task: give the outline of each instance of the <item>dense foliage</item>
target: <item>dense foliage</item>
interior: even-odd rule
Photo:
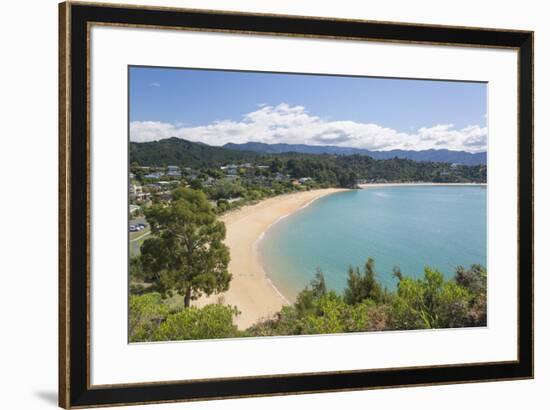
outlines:
[[[130,296],[130,332],[132,341],[203,339],[235,337],[318,334],[391,330],[430,329],[486,326],[486,269],[480,265],[473,265],[468,269],[458,267],[453,278],[448,280],[436,269],[426,267],[423,276],[416,278],[406,277],[395,271],[398,282],[395,290],[384,289],[377,279],[373,261],[370,257],[361,271],[358,267],[349,267],[347,286],[342,295],[327,288],[322,271],[318,270],[310,285],[300,292],[293,304],[282,308],[274,317],[259,322],[240,332],[232,321],[239,314],[236,307],[226,306],[220,303],[197,307],[170,309],[160,294],[154,292]]]
[[[195,143],[182,139],[174,137],[157,141],[140,143],[130,142],[129,146],[130,162],[134,162],[144,166],[157,166],[178,165],[184,167],[202,167],[229,161],[251,160],[259,156],[251,152],[237,151],[233,151],[218,147],[213,147],[205,144]]]
[[[393,330],[427,329],[486,326],[486,269],[480,265],[474,265],[469,269],[458,267],[454,278],[448,280],[437,270],[426,267],[422,277],[415,279],[398,275],[398,282],[396,291],[385,290],[375,278],[374,261],[370,258],[365,266],[363,275],[358,268],[350,268],[348,274],[348,285],[342,296],[333,291],[319,290],[319,273],[310,286],[301,292],[293,305],[285,307],[273,318],[256,324],[245,331],[246,335],[254,336],[306,334]],[[468,281],[463,281],[463,277],[469,277]]]
[[[203,295],[222,292],[228,289],[231,276],[227,269],[229,261],[229,250],[223,242],[226,232],[224,224],[217,220],[205,196],[202,192],[186,188],[179,188],[173,191],[173,198],[170,203],[153,205],[144,211],[146,217],[151,226],[152,236],[143,242],[139,262],[133,262],[134,274],[138,275],[137,279],[154,284],[151,289],[162,293],[176,292],[184,296],[184,307],[189,307],[191,301]]]
[[[218,304],[211,304],[200,308],[194,307],[170,309],[159,293],[147,293],[142,295],[135,295],[130,297],[130,315],[129,338],[131,342],[181,340],[190,340],[235,337],[239,335],[237,328],[233,323],[233,318],[239,313],[235,308]]]

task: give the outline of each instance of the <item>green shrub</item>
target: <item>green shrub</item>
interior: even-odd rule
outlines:
[[[237,316],[238,312],[236,308],[217,304],[210,304],[202,308],[190,307],[168,316],[165,321],[161,323],[154,335],[154,339],[159,341],[170,340],[186,340],[209,339],[235,337],[240,336],[237,328],[233,323],[233,318]]]

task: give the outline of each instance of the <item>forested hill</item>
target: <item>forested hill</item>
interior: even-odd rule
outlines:
[[[237,151],[229,150],[219,147],[215,147],[204,144],[191,142],[183,139],[173,137],[172,138],[151,142],[140,143],[130,142],[129,153],[130,151],[130,163],[137,163],[142,166],[159,166],[176,165],[184,167],[200,168],[233,161],[253,161],[259,155],[249,151]]]
[[[310,154],[364,155],[366,155],[376,159],[390,159],[395,158],[410,159],[416,161],[453,163],[465,165],[485,165],[487,160],[486,152],[472,153],[442,149],[437,150],[433,149],[417,151],[396,150],[384,151],[374,151],[349,147],[331,146],[315,146],[300,144],[269,144],[257,142],[249,142],[241,144],[227,143],[222,147],[233,150],[254,152],[260,154],[278,154],[292,152]]]
[[[224,165],[232,164],[237,165],[251,164],[247,169],[254,174],[253,178],[276,178],[284,180],[290,178],[311,178],[313,182],[321,185],[351,187],[360,181],[378,182],[486,182],[486,165],[460,165],[441,162],[422,162],[398,158],[378,160],[365,155],[306,154],[293,152],[277,154],[259,154],[252,152],[232,150],[174,138],[154,142],[140,143],[130,142],[130,165],[162,167],[174,165],[184,168],[195,168],[213,175],[212,170]]]

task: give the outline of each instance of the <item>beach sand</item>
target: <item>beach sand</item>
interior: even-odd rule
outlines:
[[[229,290],[225,293],[201,298],[192,303],[196,306],[202,306],[220,301],[225,304],[236,306],[241,313],[235,320],[239,329],[245,329],[260,320],[268,318],[279,311],[288,302],[270,282],[259,262],[256,248],[258,240],[269,227],[283,217],[292,213],[319,198],[336,192],[345,191],[345,189],[329,188],[282,195],[264,200],[257,204],[244,207],[226,214],[219,218],[226,224],[227,232],[225,242],[230,250],[231,260],[228,266],[232,276]]]

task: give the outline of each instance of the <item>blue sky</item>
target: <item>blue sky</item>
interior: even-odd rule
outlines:
[[[486,150],[486,84],[482,83],[288,74],[137,67],[130,67],[130,105],[131,139],[135,141],[156,140],[173,136],[218,145],[228,142],[260,141],[270,143],[280,142],[351,146],[382,150],[395,148],[412,149],[440,148],[457,149],[474,152]]]

